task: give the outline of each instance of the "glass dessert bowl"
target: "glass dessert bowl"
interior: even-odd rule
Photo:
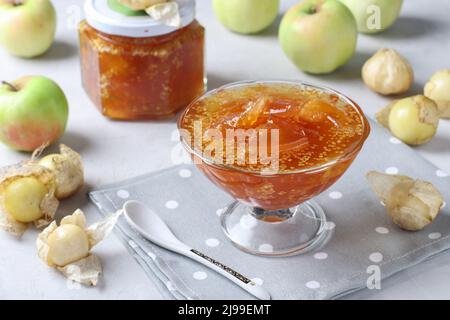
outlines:
[[[249,81],[230,84],[209,92],[191,103],[181,116],[178,123],[182,143],[196,165],[211,181],[236,199],[221,216],[223,229],[226,235],[236,246],[249,253],[268,256],[285,256],[299,254],[318,247],[328,239],[328,231],[325,213],[317,203],[311,200],[335,183],[349,167],[361,149],[370,132],[370,126],[359,106],[345,96],[333,90],[299,82],[279,81]]]

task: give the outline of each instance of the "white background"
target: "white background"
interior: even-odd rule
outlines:
[[[212,13],[209,0],[198,0],[198,20],[207,28],[207,66],[210,89],[232,81],[251,79],[295,79],[330,86],[350,96],[361,105],[365,112],[370,116],[391,100],[374,94],[364,86],[360,78],[360,69],[365,60],[381,47],[395,48],[410,60],[416,72],[416,81],[410,94],[420,93],[426,80],[437,70],[450,67],[450,1],[442,0],[427,1],[423,0],[406,0],[401,17],[392,29],[385,33],[375,36],[360,35],[357,52],[351,62],[334,74],[319,77],[307,75],[297,70],[284,55],[278,44],[276,24],[258,36],[241,36],[228,32],[217,22]],[[70,102],[70,119],[67,132],[62,141],[80,152],[85,160],[87,187],[75,197],[63,203],[59,215],[68,214],[79,207],[85,210],[89,220],[94,221],[100,217],[93,206],[88,203],[85,192],[91,188],[173,165],[171,154],[175,142],[170,139],[176,127],[175,120],[163,122],[114,122],[102,117],[93,106],[81,89],[76,25],[81,13],[81,0],[55,0],[59,21],[56,42],[48,53],[39,58],[31,60],[17,59],[0,50],[0,72],[2,80],[13,80],[25,75],[38,74],[53,78],[62,86]],[[67,285],[63,277],[42,263],[37,257],[34,243],[37,233],[30,230],[20,241],[4,233],[0,232],[0,298],[115,299],[157,299],[161,297],[151,282],[114,236],[97,247],[95,252],[103,259],[104,277],[98,288],[73,288]],[[364,291],[354,294],[350,298],[403,298],[422,298],[427,299],[450,298],[450,254],[446,254],[396,275],[382,282],[382,291]],[[450,172],[450,121],[443,121],[436,138],[425,146],[418,147],[417,151],[442,169]],[[28,155],[15,152],[0,145],[0,166],[24,160]],[[298,1],[282,0],[282,12]]]

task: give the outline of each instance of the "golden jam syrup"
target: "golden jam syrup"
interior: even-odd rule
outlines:
[[[203,94],[205,89],[204,78],[204,28],[195,20],[188,25],[171,33],[157,36],[136,38],[106,34],[95,29],[85,21],[81,22],[79,27],[81,66],[84,87],[88,95],[93,102],[104,115],[111,118],[125,120],[158,119],[172,116],[185,107],[196,98]]]
[[[206,149],[212,142],[204,137],[209,129],[215,129],[221,132],[224,139],[230,130],[267,129],[268,133],[274,129],[278,129],[279,153],[279,172],[293,172],[303,169],[317,167],[339,158],[352,151],[363,138],[364,134],[364,122],[359,110],[334,94],[306,87],[299,89],[299,85],[291,84],[256,84],[220,90],[193,103],[186,112],[181,122],[180,127],[189,131],[193,137],[195,124],[200,122],[203,133],[202,142],[196,145],[200,152]],[[265,168],[268,164],[260,162],[251,163],[247,153],[245,163],[238,163],[236,156],[234,163],[229,162],[230,151],[224,150],[222,163],[228,163],[233,167],[258,172]]]

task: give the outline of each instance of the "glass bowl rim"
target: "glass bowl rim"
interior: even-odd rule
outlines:
[[[264,173],[252,170],[248,170],[231,165],[214,163],[214,160],[206,157],[201,153],[193,148],[184,139],[180,133],[180,140],[183,146],[191,156],[193,155],[201,159],[201,161],[210,166],[259,176],[264,175],[271,176],[318,172],[329,168],[341,162],[348,160],[358,153],[369,136],[371,129],[368,121],[359,105],[351,99],[338,91],[326,86],[319,86],[304,81],[290,80],[244,80],[226,84],[211,90],[205,93],[191,102],[184,110],[181,114],[177,122],[178,131],[180,131],[182,122],[190,107],[199,101],[220,91],[227,89],[249,85],[264,84],[282,84],[295,85],[315,89],[325,93],[329,93],[337,95],[341,99],[353,107],[357,112],[363,125],[363,134],[361,138],[349,152],[337,158],[325,163],[315,166],[289,171],[280,171],[273,173]]]

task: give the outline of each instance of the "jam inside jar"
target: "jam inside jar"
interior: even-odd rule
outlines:
[[[162,119],[171,117],[184,108],[195,99],[205,92],[204,44],[205,29],[194,19],[195,0],[179,0],[182,25],[178,28],[158,24],[148,16],[122,16],[108,7],[107,0],[87,0],[85,4],[86,19],[79,24],[80,54],[83,85],[87,94],[103,115],[113,119],[130,120]],[[105,16],[110,19],[100,19]]]

